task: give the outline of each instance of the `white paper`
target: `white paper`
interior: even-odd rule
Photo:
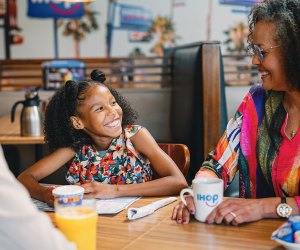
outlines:
[[[153,213],[158,209],[171,203],[177,200],[177,198],[175,197],[170,197],[168,198],[167,198],[157,201],[145,206],[137,208],[129,208],[127,212],[127,216],[129,220],[133,220],[147,216]]]
[[[98,214],[115,214],[125,209],[140,198],[141,197],[119,197],[121,198],[107,199],[96,199],[96,210]],[[33,203],[36,205],[39,210],[44,211],[54,211],[54,208],[47,205],[46,203],[32,198]]]
[[[96,206],[96,210],[98,213],[99,214],[115,214],[125,209],[140,198],[141,197],[119,197],[121,198],[107,199],[103,200],[97,199]]]
[[[40,211],[54,211],[54,208],[49,206],[47,203],[37,200],[33,198],[32,197],[32,201],[35,205]]]

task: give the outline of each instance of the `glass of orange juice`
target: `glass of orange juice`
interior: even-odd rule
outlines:
[[[96,250],[96,234],[98,214],[96,212],[96,203],[95,199],[89,199],[84,201],[83,199],[82,204],[67,206],[63,204],[59,203],[55,203],[55,221],[57,226],[64,234],[68,239],[76,244],[78,250]]]

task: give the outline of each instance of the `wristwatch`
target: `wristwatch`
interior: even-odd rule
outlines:
[[[287,204],[286,199],[286,197],[281,197],[281,203],[277,205],[276,211],[278,216],[283,218],[287,218],[291,215],[292,211],[292,207],[291,206]]]

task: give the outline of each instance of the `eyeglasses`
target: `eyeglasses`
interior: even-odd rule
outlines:
[[[254,56],[252,55],[256,54],[258,56],[260,61],[263,62],[265,58],[267,52],[268,54],[269,50],[279,47],[281,46],[279,45],[273,46],[263,49],[261,49],[258,45],[254,44],[252,44],[251,47],[250,55]]]

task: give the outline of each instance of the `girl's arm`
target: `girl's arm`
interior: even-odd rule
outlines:
[[[46,156],[24,171],[19,175],[17,179],[27,188],[31,196],[36,199],[43,201],[50,205],[53,205],[53,200],[52,191],[49,187],[45,187],[39,184],[38,181],[47,176],[51,174],[57,170],[69,161],[75,154],[74,150],[67,148],[61,148]]]
[[[160,178],[143,183],[127,185],[110,185],[94,182],[81,185],[85,188],[86,195],[87,197],[108,198],[127,196],[155,196],[174,195],[178,195],[181,190],[182,189],[187,187],[187,183],[182,173],[172,159],[162,150],[148,131],[144,128],[143,128],[130,138],[136,150],[141,153],[150,160],[152,166],[160,177]]]
[[[148,196],[157,195],[169,195],[178,194],[182,189],[187,187],[187,183],[182,173],[178,167],[175,163],[159,146],[151,135],[146,128],[142,128],[135,136],[131,137],[131,141],[132,141],[137,151],[141,153],[150,160],[152,166],[160,178],[152,181],[143,183],[145,185],[139,185],[139,190],[141,193],[140,195]],[[123,185],[120,189],[120,192],[122,192]],[[136,190],[136,187],[131,188]],[[132,192],[131,189],[127,191]]]

